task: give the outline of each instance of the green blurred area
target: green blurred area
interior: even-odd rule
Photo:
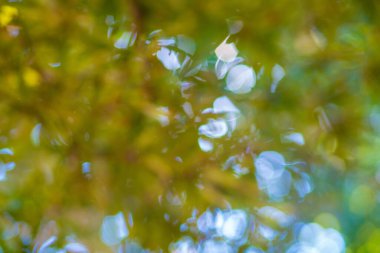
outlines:
[[[14,157],[1,156],[2,162],[15,161],[17,168],[7,173],[7,180],[0,183],[0,225],[4,230],[10,218],[30,224],[32,237],[40,233],[42,225],[54,220],[61,236],[73,233],[94,252],[108,252],[99,239],[99,229],[103,216],[120,212],[133,214],[134,226],[129,236],[150,249],[163,248],[180,237],[179,224],[189,217],[193,209],[204,210],[210,207],[226,207],[229,202],[233,207],[252,209],[266,202],[256,185],[252,160],[244,161],[251,172],[239,178],[219,168],[229,156],[250,148],[255,154],[265,150],[278,150],[291,161],[300,160],[307,162],[315,182],[315,191],[300,204],[289,199],[279,205],[304,219],[335,227],[344,235],[349,252],[379,252],[380,228],[379,204],[380,98],[380,2],[373,0],[351,1],[341,0],[337,1],[241,0],[237,1],[215,0],[133,0],[97,0],[91,1],[25,0],[0,3],[0,147],[12,147]],[[243,122],[236,131],[243,141],[236,143],[221,141],[225,145],[210,156],[198,149],[198,125],[184,116],[182,105],[186,100],[182,97],[177,77],[165,69],[154,54],[159,48],[154,37],[151,44],[145,43],[151,32],[161,28],[160,37],[183,35],[194,40],[197,47],[193,60],[198,63],[214,57],[214,49],[228,36],[228,24],[237,20],[242,21],[243,29],[228,39],[236,43],[240,53],[257,73],[264,66],[264,74],[251,92],[245,95],[228,94],[245,115]],[[194,80],[190,100],[197,114],[211,105],[215,98],[226,94],[224,87],[215,77],[206,72],[199,75],[205,82]],[[291,129],[303,133],[307,144],[299,149],[281,142],[281,136]],[[271,67],[279,63],[287,71],[275,94],[270,92]],[[113,45],[124,31],[137,33],[136,44],[125,50],[116,49]],[[20,242],[11,240],[0,242],[6,252],[19,252]],[[170,125],[163,127],[158,119],[163,107],[167,107]],[[172,206],[167,199],[174,195],[187,199],[182,206]],[[82,174],[82,162],[91,162],[91,177]],[[38,123],[42,128],[37,142],[31,133]],[[116,22],[109,26],[106,22],[108,16],[113,16]],[[170,214],[172,222],[164,220],[164,214]],[[112,33],[107,37],[110,26]]]

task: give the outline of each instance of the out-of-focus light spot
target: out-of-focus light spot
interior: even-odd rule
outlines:
[[[61,62],[52,62],[54,63],[49,63],[49,66],[53,68],[57,68],[61,66]]]
[[[174,46],[176,42],[176,41],[174,37],[169,37],[171,38],[164,38],[160,39],[157,41],[159,46],[163,47],[170,46]]]
[[[0,161],[0,181],[2,181],[6,180],[7,176],[7,172],[14,169],[16,164],[14,162],[4,163]]]
[[[270,206],[267,206],[263,207],[258,210],[258,214],[259,216],[270,220],[275,222],[282,227],[288,227],[294,220],[295,219],[291,216],[286,214],[282,211],[276,208]]]
[[[222,113],[230,113],[228,112],[236,113],[240,113],[240,111],[231,101],[227,96],[216,98],[213,104],[213,113],[217,113],[215,114]]]
[[[89,174],[91,171],[91,163],[89,162],[86,162],[82,163],[82,173],[85,174]]]
[[[103,220],[103,222],[101,228],[101,238],[103,242],[107,245],[111,246],[119,244],[120,242],[128,236],[129,232],[127,228],[125,220],[123,214],[120,212],[115,215],[111,216],[106,216]]]
[[[169,117],[169,109],[168,107],[160,106],[162,107],[157,107],[155,111],[153,116],[158,120],[163,127],[168,126],[170,122]]]
[[[217,58],[225,62],[231,62],[237,57],[238,53],[238,51],[234,43],[227,43],[228,37],[215,49],[215,53],[217,57]]]
[[[41,81],[41,77],[39,73],[35,70],[33,68],[27,67],[28,68],[24,69],[22,76],[23,76],[23,79],[26,85],[30,87],[35,87],[39,85]]]
[[[273,241],[279,234],[279,232],[268,226],[261,224],[258,227],[258,231],[261,236],[268,241]]]
[[[247,215],[244,211],[240,210],[232,210],[224,213],[223,218],[223,224],[221,227],[221,233],[226,239],[235,241],[237,240],[241,240],[246,233],[246,231],[248,227],[248,219]]]
[[[229,62],[226,62],[222,60],[218,59],[215,64],[215,73],[216,75],[219,80],[224,78],[229,70],[234,66],[244,61],[243,58],[239,57],[236,57],[233,61]]]
[[[264,151],[255,159],[256,177],[258,183],[259,189],[263,191],[273,200],[280,200],[285,196],[289,194],[292,178],[291,174],[285,169],[286,164],[283,156],[277,152],[273,151]]]
[[[244,25],[243,21],[239,20],[236,20],[231,19],[227,20],[228,27],[229,33],[230,34],[238,34],[236,33],[240,32]]]
[[[294,143],[298,145],[303,146],[305,143],[303,135],[300,133],[294,132],[292,133],[291,133],[284,135],[282,139],[284,143],[285,142],[289,142]]]
[[[359,253],[366,252],[380,252],[380,243],[379,245],[380,237],[380,229],[378,228],[374,229],[373,229],[366,240],[364,244],[363,242],[362,245],[356,252],[361,252]],[[352,253],[353,253],[353,251],[349,252]],[[348,253],[347,251],[346,253]]]
[[[80,243],[76,242],[74,242],[66,244],[65,249],[68,253],[87,253],[89,252],[87,248],[87,247]]]
[[[209,152],[213,150],[214,147],[212,142],[211,142],[207,140],[202,138],[198,138],[198,144],[201,150],[205,152]]]
[[[201,246],[201,250],[200,253],[230,253],[234,252],[231,246],[226,243],[227,242],[212,240],[207,240],[203,242]]]
[[[308,244],[300,242],[294,244],[285,252],[288,253],[321,253],[323,252],[319,252],[318,249],[317,249],[313,247],[308,245]]]
[[[129,241],[128,241],[125,243],[125,247],[124,245],[120,245],[120,246],[117,252],[120,253],[147,253],[151,251],[144,250],[137,242]]]
[[[3,5],[5,6],[1,6],[0,13],[0,27],[3,27],[9,24],[13,19],[15,17],[18,15],[18,10],[14,7],[7,5]]]
[[[256,158],[254,163],[256,168],[256,173],[259,177],[267,179],[270,179],[278,177],[282,174],[285,168],[286,163],[284,157],[279,153],[275,151],[264,151]]]
[[[148,39],[152,39],[154,37],[158,34],[162,32],[162,29],[157,29],[155,30],[150,33],[149,32]]]
[[[7,148],[3,148],[1,149],[0,150],[0,155],[14,155],[13,151],[11,149]]]
[[[333,214],[329,213],[321,213],[314,219],[315,223],[317,223],[324,227],[329,227],[338,230],[340,230],[340,224],[338,220]]]
[[[298,194],[301,198],[303,198],[308,194],[312,192],[314,187],[312,181],[311,177],[309,175],[305,173],[301,173],[301,178],[297,180],[295,180],[294,185],[294,186]]]
[[[194,115],[191,104],[189,102],[185,102],[182,106],[182,107],[186,114],[189,118],[193,118],[194,116]]]
[[[349,199],[349,207],[350,211],[358,215],[360,215],[364,216],[372,212],[376,204],[375,192],[374,191],[370,186],[366,185],[358,185],[352,192]]]
[[[206,136],[210,138],[218,138],[222,137],[227,134],[228,130],[227,124],[224,119],[219,119],[213,120],[215,119],[209,119],[208,123],[199,127],[199,134],[202,135]]]
[[[122,34],[114,44],[114,48],[115,47],[119,49],[126,49],[129,45],[130,41],[132,37],[132,32],[123,32]]]
[[[316,223],[311,223],[303,225],[301,229],[298,236],[298,241],[285,252],[290,253],[297,253],[302,252],[309,253],[307,252],[323,253],[327,252],[332,253],[343,253],[345,248],[345,243],[343,238],[339,232],[332,228],[324,229]]]
[[[281,65],[277,64],[272,68],[272,77],[271,92],[273,93],[275,92],[280,81],[282,80],[285,75],[285,71]]]
[[[113,27],[108,27],[107,32],[107,38],[109,39],[111,36],[113,32],[114,27],[113,29]]]
[[[199,231],[205,234],[208,234],[209,231],[214,229],[215,225],[214,221],[214,217],[213,213],[209,210],[207,210],[198,218],[197,223],[197,227]]]
[[[265,253],[263,250],[252,246],[251,246],[245,250],[244,253]]]
[[[157,58],[161,61],[165,68],[169,70],[175,70],[181,67],[181,66],[178,59],[178,53],[175,52],[165,47],[162,47],[156,54]]]
[[[50,250],[49,252],[49,248],[57,239],[57,237],[56,236],[52,236],[44,242],[39,248],[37,252],[40,253],[47,253],[52,251]],[[37,247],[39,246],[37,245],[36,245]]]
[[[133,217],[132,213],[129,213],[128,216],[128,223],[130,227],[133,227],[134,223],[133,221]]]
[[[42,126],[42,124],[38,123],[40,124],[36,124],[32,130],[30,136],[32,143],[36,146],[38,146],[40,143],[40,134]]]
[[[277,178],[274,178],[271,180],[265,182],[265,186],[264,190],[267,194],[272,200],[280,200],[284,197],[288,195],[290,191],[292,177],[290,173],[286,170]]]
[[[240,64],[235,66],[229,71],[226,79],[227,89],[237,94],[242,94],[250,92],[253,87],[255,86],[256,81],[256,77],[254,72],[252,68],[242,64]]]
[[[185,237],[174,243],[169,246],[170,253],[198,253],[197,247],[194,243],[192,239],[189,237]]]
[[[241,175],[245,175],[249,173],[249,169],[240,165],[241,164],[234,164],[232,167],[233,172],[234,170],[234,175],[238,177],[243,176]]]

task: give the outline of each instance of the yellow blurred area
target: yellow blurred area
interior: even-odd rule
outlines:
[[[39,85],[41,80],[41,76],[40,75],[37,71],[32,68],[28,67],[23,72],[23,79],[26,85],[30,87],[35,87]]]
[[[340,229],[340,224],[338,220],[333,214],[325,212],[320,214],[316,217],[315,217],[314,221],[319,224],[326,228],[333,228],[339,231]]]
[[[357,251],[359,253],[371,253],[380,252],[380,243],[379,245],[380,239],[380,229],[377,228],[376,230],[375,228],[369,236],[366,242],[362,244]]]
[[[350,195],[349,205],[350,211],[358,215],[362,215],[363,216],[368,214],[372,211],[376,204],[375,194],[373,190],[369,186],[365,185],[358,185],[352,192],[351,197]]]
[[[7,25],[12,21],[14,17],[18,15],[18,10],[11,6],[5,5],[1,7],[0,14],[0,26],[3,27]]]

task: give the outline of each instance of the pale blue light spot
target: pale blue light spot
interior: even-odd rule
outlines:
[[[297,180],[294,182],[294,186],[298,194],[301,198],[303,198],[308,194],[312,192],[314,187],[313,184],[311,177],[307,174],[305,173],[301,173],[301,178]]]
[[[298,236],[298,241],[287,250],[287,253],[296,253],[303,252],[307,253],[312,252],[319,253],[323,253],[327,252],[332,253],[340,253],[344,252],[345,248],[345,243],[343,238],[339,232],[334,229],[329,228],[327,229],[322,228],[321,226],[315,223],[310,223],[302,226]]]
[[[0,181],[2,181],[6,180],[7,176],[7,172],[14,169],[16,164],[14,162],[10,162],[6,163],[0,162]]]
[[[115,215],[111,216],[106,216],[103,220],[103,222],[101,228],[101,238],[104,243],[110,246],[116,245],[118,244],[124,239],[128,236],[129,232],[126,225],[123,214],[120,212]]]
[[[38,146],[40,143],[40,134],[42,126],[42,124],[40,123],[38,124],[36,124],[34,128],[32,130],[30,136],[32,143],[36,146]]]
[[[238,51],[234,43],[227,43],[228,37],[215,49],[215,53],[218,59],[223,61],[226,62],[232,62],[237,57],[238,53]]]
[[[50,252],[49,249],[49,248],[57,239],[57,237],[56,236],[52,236],[46,240],[39,248],[37,252],[40,253],[46,253]],[[37,244],[36,246],[38,246]]]
[[[77,253],[87,253],[89,252],[86,246],[80,243],[76,242],[72,242],[67,244],[66,243],[65,250],[67,250],[68,252]]]
[[[121,36],[119,38],[115,43],[114,46],[119,49],[126,49],[128,46],[132,37],[132,32],[123,32]]]
[[[49,66],[53,68],[57,68],[61,66],[61,62],[51,62],[53,63],[49,63]]]
[[[237,94],[242,94],[250,92],[253,87],[255,86],[256,80],[256,76],[254,71],[252,68],[242,64],[240,64],[235,66],[229,71],[226,79],[227,89]]]
[[[232,247],[225,242],[221,241],[211,240],[205,240],[201,246],[201,250],[200,253],[232,253],[234,252]]]
[[[211,142],[207,140],[202,138],[198,138],[198,144],[201,150],[205,152],[209,152],[213,150],[214,147],[212,142]]]
[[[285,142],[289,142],[294,143],[298,145],[302,146],[306,143],[305,142],[303,135],[301,133],[293,132],[294,133],[290,133],[283,136],[283,141]]]
[[[223,96],[218,98],[213,102],[213,112],[217,114],[220,113],[240,113],[240,111],[231,101],[227,96]]]
[[[229,67],[228,63],[223,61],[219,59],[218,59],[215,64],[215,72],[216,76],[219,80],[224,78],[227,73],[229,69]]]
[[[207,124],[199,126],[199,134],[202,135],[206,136],[210,138],[218,138],[222,137],[227,134],[228,130],[228,127],[226,121],[223,119],[219,119],[213,120],[215,119],[210,119]]]
[[[278,85],[281,80],[282,80],[285,75],[285,71],[281,65],[277,64],[272,68],[272,77],[271,92],[273,93],[275,92]]]
[[[14,155],[13,151],[11,149],[7,148],[4,148],[0,149],[0,154],[3,155]]]
[[[269,241],[273,241],[279,234],[280,233],[276,230],[275,230],[268,226],[261,224],[258,227],[259,234],[265,239]]]
[[[176,42],[175,38],[171,37],[169,38],[164,38],[160,39],[157,41],[159,46],[163,47],[170,46],[174,46]]]
[[[83,174],[87,174],[91,172],[91,163],[89,162],[86,162],[82,163],[82,172]]]
[[[282,211],[276,208],[270,206],[266,206],[264,207],[263,207],[258,210],[258,214],[259,216],[270,220],[275,222],[282,227],[286,227],[290,225],[294,220],[294,218],[293,217],[286,214]]]
[[[223,224],[220,231],[221,233],[226,239],[231,240],[241,240],[246,233],[246,231],[248,227],[248,220],[247,215],[244,211],[240,210],[232,210],[224,213],[223,220]]]
[[[175,70],[181,67],[181,66],[178,59],[178,53],[175,52],[164,47],[162,47],[157,53],[156,55],[158,59],[159,60],[160,60],[166,69],[171,70]]]
[[[258,248],[252,246],[248,248],[243,252],[246,253],[265,253],[264,251]]]
[[[206,234],[215,227],[214,220],[214,216],[211,211],[208,210],[205,212],[198,218],[197,223],[198,230],[203,233]]]
[[[185,237],[174,243],[172,243],[169,247],[169,251],[172,253],[196,253],[198,252],[197,247],[194,243],[192,239],[189,237]]]
[[[286,163],[284,158],[280,153],[273,151],[264,151],[256,158],[254,163],[256,168],[256,173],[257,177],[268,180],[281,176],[285,168]]]

